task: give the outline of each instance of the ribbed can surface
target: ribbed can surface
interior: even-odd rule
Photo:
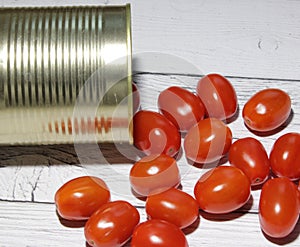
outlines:
[[[132,105],[129,95],[131,88],[131,44],[130,21],[130,5],[107,7],[100,6],[78,7],[24,8],[0,8],[0,127],[0,143],[12,144],[17,143],[56,143],[73,142],[75,133],[77,140],[88,141],[91,135],[96,136],[97,141],[130,141],[130,136],[126,122],[130,117]],[[74,114],[79,104],[82,108],[98,105],[97,109],[90,110],[95,114]],[[118,107],[118,129],[115,134],[111,133],[114,111]],[[87,113],[89,110],[79,111]]]

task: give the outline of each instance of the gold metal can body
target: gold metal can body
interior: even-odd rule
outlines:
[[[132,142],[129,127],[132,111],[131,86],[131,44],[130,5],[123,6],[50,7],[40,8],[0,8],[0,144],[43,144],[85,142],[93,141],[102,142]]]

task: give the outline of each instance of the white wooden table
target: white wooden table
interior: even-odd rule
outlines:
[[[227,76],[237,90],[240,110],[238,118],[230,124],[235,139],[247,136],[253,136],[260,140],[269,152],[276,138],[287,132],[299,131],[300,123],[300,22],[300,1],[284,0],[223,1],[161,0],[144,1],[136,0],[128,1],[78,0],[68,1],[44,0],[39,2],[31,0],[0,0],[1,6],[51,5],[110,4],[119,4],[130,2],[132,9],[132,20],[134,68],[138,73],[134,78],[141,91],[141,107],[156,110],[156,102],[159,91],[171,85],[181,85],[194,91],[197,82],[202,75],[212,72],[217,72]],[[70,225],[59,221],[55,211],[53,200],[54,193],[62,184],[72,178],[88,174],[98,175],[106,181],[112,192],[112,199],[126,199],[138,208],[145,221],[144,202],[134,197],[129,189],[128,174],[131,164],[109,147],[101,148],[113,165],[97,164],[97,156],[86,164],[79,163],[72,146],[56,146],[31,148],[0,147],[0,247],[12,247],[65,246],[82,247],[86,246],[83,233],[83,226],[79,224]],[[248,204],[237,212],[223,216],[209,215],[201,212],[199,225],[195,225],[185,230],[190,247],[207,246],[300,246],[300,221],[292,234],[284,239],[276,240],[265,237],[260,229],[258,219],[258,203],[260,190],[254,190]],[[257,91],[269,87],[278,87],[288,92],[292,100],[293,115],[288,125],[279,132],[269,136],[257,136],[247,130],[241,118],[241,109],[248,98]],[[187,164],[183,153],[178,161],[182,175],[182,189],[192,194],[194,184],[200,176],[208,167],[201,169]]]

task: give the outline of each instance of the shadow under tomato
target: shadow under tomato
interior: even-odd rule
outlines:
[[[232,212],[223,214],[216,214],[208,213],[202,210],[200,210],[200,216],[201,216],[205,219],[211,221],[221,222],[224,221],[229,221],[237,219],[241,217],[247,213],[252,207],[253,203],[253,199],[252,194],[249,199],[245,205],[238,209]]]
[[[213,162],[207,163],[198,163],[193,161],[189,159],[186,159],[188,164],[200,169],[211,169],[216,167],[227,163],[228,161],[228,155],[226,155],[222,156],[219,160]]]
[[[138,159],[142,159],[142,158],[147,156],[148,155],[143,152],[144,151],[139,150],[135,147],[132,149],[136,149],[134,151],[135,155]],[[173,156],[172,156],[176,161],[180,160],[183,154],[183,150],[181,146],[177,153]],[[155,155],[157,156],[160,154]],[[133,164],[135,162],[134,160]]]
[[[255,131],[251,129],[247,126],[244,124],[247,129],[254,134],[261,137],[265,137],[273,135],[278,133],[287,127],[291,122],[294,116],[294,112],[292,108],[289,116],[285,122],[282,125],[277,128],[273,130],[260,132],[261,131]]]
[[[243,216],[246,213],[238,212],[234,212],[223,214],[215,214],[209,213],[202,211],[200,213],[201,217],[202,217],[207,220],[217,222],[221,222],[234,220],[239,218]]]
[[[261,230],[265,238],[269,241],[277,245],[286,245],[295,241],[299,237],[300,233],[300,219],[298,219],[298,221],[293,231],[287,236],[283,238],[274,238],[269,236]]]
[[[271,173],[266,180],[264,182],[257,185],[252,185],[251,187],[251,191],[256,191],[261,190],[264,184],[267,180],[271,179]]]
[[[131,193],[138,199],[145,202],[147,200],[147,196],[140,195],[140,194],[136,192],[132,187],[131,189]],[[183,187],[181,183],[178,185],[177,185],[173,187],[179,190],[182,190]],[[167,188],[162,191],[160,192],[166,191],[164,190],[168,190]]]
[[[249,212],[252,208],[253,206],[254,200],[252,195],[251,194],[246,204],[236,211],[240,212],[245,213]]]
[[[130,247],[131,245],[131,238],[122,246],[123,247]],[[91,246],[87,246],[85,247],[89,247]]]
[[[229,124],[233,122],[237,119],[238,119],[240,112],[240,108],[238,104],[237,109],[235,113],[232,117],[225,119],[224,122],[225,124]]]
[[[238,119],[240,112],[240,107],[238,104],[237,109],[233,116],[230,117],[222,120],[225,124],[229,124],[233,122],[237,119]],[[211,116],[206,112],[204,120],[206,118],[211,118],[209,117],[216,118],[213,116]],[[225,116],[225,111],[224,114]]]
[[[258,184],[260,185],[255,185],[251,186],[251,190],[254,191],[260,191],[262,188],[263,184]]]
[[[132,187],[131,189],[131,193],[138,199],[145,202],[147,200],[147,196],[145,196],[138,194]]]
[[[183,190],[183,187],[181,183],[179,185],[175,187],[175,188],[179,190]]]
[[[200,222],[200,216],[198,216],[196,220],[189,226],[183,229],[182,228],[182,232],[186,235],[188,235],[192,233],[199,228]]]
[[[177,154],[173,157],[176,161],[180,160],[183,155],[183,150],[181,146]]]
[[[180,132],[182,140],[184,141],[185,138],[188,132],[189,131],[184,131],[186,132]]]
[[[57,211],[56,212],[57,216],[61,224],[66,227],[71,228],[80,228],[84,227],[87,221],[88,220],[68,220],[63,218],[59,215]]]

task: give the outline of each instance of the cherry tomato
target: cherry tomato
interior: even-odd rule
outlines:
[[[146,154],[166,154],[170,156],[173,156],[179,151],[181,143],[181,138],[180,134],[178,130],[166,117],[161,114],[151,111],[141,110],[134,115],[133,120],[133,132],[134,144],[137,148],[141,150]]]
[[[205,109],[199,97],[187,90],[177,86],[173,86],[166,89],[159,94],[158,101],[158,106],[161,112],[181,131],[187,131],[191,127],[204,118],[205,113]]]
[[[239,169],[235,167],[231,166],[220,166],[210,170],[202,175],[196,184],[194,188],[194,192],[195,196],[200,208],[205,211],[209,213],[219,214],[228,213],[233,211],[243,206],[248,200],[250,196],[250,189],[251,191],[250,181],[246,175]]]
[[[206,109],[208,117],[217,118],[223,120],[228,119],[234,116],[237,110],[237,98],[235,90],[231,84],[226,78],[221,75],[217,74],[209,74],[200,79],[197,85],[197,93],[204,105]]]
[[[163,154],[158,156],[156,155],[151,155],[144,157],[135,163],[132,167],[130,171],[130,182],[132,187],[134,191],[143,196],[147,196],[155,193],[159,193],[168,189],[179,185],[181,180],[177,163],[175,159]]]
[[[190,225],[198,218],[199,212],[199,207],[197,201],[193,197],[186,193],[180,190],[172,188],[159,194],[152,195],[147,198],[145,207],[147,215],[151,219],[158,219],[165,220],[176,225],[181,228],[184,228]]]
[[[274,144],[270,153],[270,161],[272,172],[277,176],[284,176],[290,178],[291,180],[295,180],[300,179],[300,157],[299,153],[300,141],[300,133],[287,133],[276,140]]]
[[[110,192],[108,188],[103,180],[99,178],[90,176],[83,176],[71,180],[66,183],[58,189],[55,195],[55,202],[58,214],[63,218],[70,220],[85,220],[89,218],[99,207],[106,203],[110,200]]]
[[[246,137],[248,138],[243,138],[238,140],[231,145],[229,152],[229,160],[230,164],[241,169],[250,180],[252,186],[260,184],[266,181],[269,175],[270,169],[270,164],[268,156],[266,151],[263,145],[256,139],[251,137]]]
[[[300,183],[299,181],[298,188],[298,196],[299,206],[300,204]],[[300,206],[299,208],[299,214],[300,212]]]
[[[172,247],[189,247],[185,236],[181,230],[176,226],[166,221],[156,219],[152,219],[142,223],[137,226],[134,231],[131,242],[131,247]]]
[[[279,89],[269,88],[260,91],[254,95],[248,100],[243,109],[242,115],[245,123],[248,128],[255,131],[264,132],[273,130],[281,126],[288,118],[290,114],[291,110],[291,102],[290,98],[287,93]]]
[[[130,238],[135,228],[139,222],[140,218],[139,211],[138,213],[137,209],[127,202],[123,201],[114,201],[106,204],[99,208],[89,219],[86,223],[84,228],[84,232],[86,240],[90,246],[97,247],[118,247],[124,245]]]
[[[259,206],[259,219],[262,230],[268,235],[275,238],[281,238],[285,237],[291,233],[295,227],[297,223],[299,216],[299,204],[298,191],[296,185],[287,178],[285,177],[269,179],[263,186],[260,197]]]
[[[213,162],[219,160],[222,156],[228,152],[232,141],[232,133],[229,127],[220,120],[213,118],[208,118],[200,121],[189,130],[186,135],[184,141],[184,147],[185,153],[187,158],[195,162],[200,163],[208,163]]]

